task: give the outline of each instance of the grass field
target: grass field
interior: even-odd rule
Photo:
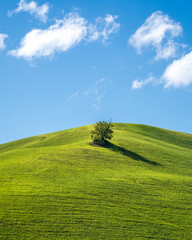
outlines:
[[[123,239],[173,239],[192,240],[192,135],[157,128],[143,125],[129,124],[114,124],[114,138],[111,145],[107,148],[91,146],[90,131],[93,127],[92,125],[24,139],[0,145],[0,239],[36,239]]]

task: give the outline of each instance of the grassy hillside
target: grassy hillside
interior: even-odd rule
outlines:
[[[90,131],[93,125],[58,132],[29,138],[0,145],[0,239],[56,239],[142,239],[192,239],[192,135],[183,133],[175,132],[143,125],[127,124],[114,124],[114,138],[109,148],[91,146]]]

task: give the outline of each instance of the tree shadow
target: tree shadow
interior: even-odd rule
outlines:
[[[136,153],[135,153],[124,148],[116,145],[112,143],[108,142],[107,143],[104,147],[109,149],[115,152],[121,153],[122,155],[132,158],[134,160],[140,161],[153,165],[160,166],[162,165],[154,161],[149,160]]]

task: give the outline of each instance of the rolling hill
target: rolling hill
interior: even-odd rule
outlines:
[[[90,145],[90,131],[93,125],[28,138],[0,145],[0,239],[56,239],[142,239],[192,239],[192,135],[143,125],[116,123],[114,127],[114,137],[110,146],[105,148]]]

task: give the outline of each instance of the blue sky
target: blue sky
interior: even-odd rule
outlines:
[[[111,120],[115,122],[138,123],[191,133],[192,111],[191,105],[192,101],[192,5],[191,1],[137,0],[103,0],[94,1],[82,0],[48,1],[40,0],[36,1],[14,0],[10,1],[0,0],[0,107],[1,111],[0,132],[0,143],[40,134],[52,132],[94,123],[100,120]]]

